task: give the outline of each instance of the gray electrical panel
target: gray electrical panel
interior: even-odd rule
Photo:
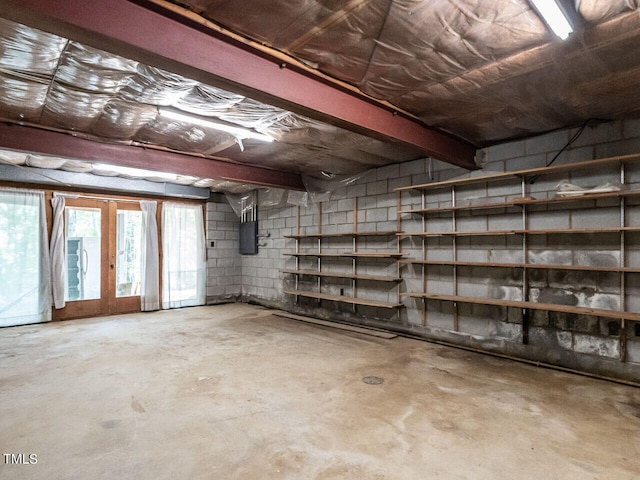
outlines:
[[[242,198],[241,203],[241,212],[239,228],[239,253],[242,255],[256,255],[258,252],[258,206],[257,191],[253,191],[251,196]]]
[[[256,255],[258,252],[258,221],[246,221],[240,223],[239,230],[239,253],[242,255]]]

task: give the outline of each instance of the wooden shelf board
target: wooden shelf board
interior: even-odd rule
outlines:
[[[287,252],[283,255],[292,256],[299,256],[320,257],[349,258],[403,258],[405,254],[388,252],[386,253],[360,253],[358,252],[337,254],[329,253],[314,253],[298,252],[300,253],[292,252]]]
[[[399,282],[403,279],[396,277],[371,275],[349,274],[326,272],[320,272],[312,270],[286,270],[280,270],[284,273],[299,275],[305,275],[322,277],[354,279],[387,282]]]
[[[487,182],[493,180],[502,180],[510,178],[525,177],[550,174],[581,169],[587,169],[609,164],[620,162],[628,162],[640,159],[640,154],[630,154],[632,155],[619,156],[595,160],[566,164],[507,172],[500,172],[495,174],[483,176],[461,178],[410,186],[397,188],[394,191],[423,190],[441,188],[449,186],[464,185]]]
[[[508,202],[491,203],[481,204],[474,204],[463,206],[451,206],[432,208],[424,208],[405,210],[399,210],[398,214],[416,214],[439,213],[464,210],[483,210],[503,208],[518,206],[521,204],[516,205],[512,200]]]
[[[505,230],[483,231],[450,231],[428,232],[406,232],[397,235],[400,237],[421,236],[427,237],[432,236],[434,237],[439,236],[479,236],[502,235],[512,235],[525,233],[525,230],[512,230]]]
[[[561,312],[563,313],[587,315],[636,321],[640,321],[640,313],[619,311],[562,305],[510,300],[444,295],[438,295],[416,292],[401,293],[402,297],[420,298],[443,301],[511,307]]]
[[[632,197],[640,195],[640,190],[620,190],[622,191],[594,194],[564,196],[557,196],[552,198],[532,199],[515,199],[509,202],[516,206],[525,205],[549,204],[591,200],[596,200],[605,198]]]
[[[509,201],[492,203],[463,205],[454,207],[452,206],[432,208],[425,208],[405,210],[399,210],[398,214],[431,214],[456,211],[485,210],[527,206],[572,202],[624,197],[631,197],[640,195],[640,190],[629,190],[598,194],[583,195],[537,199],[527,199],[517,198]]]
[[[452,266],[487,267],[510,268],[519,268],[536,269],[559,270],[592,271],[605,272],[640,273],[640,268],[620,267],[589,266],[577,265],[540,264],[510,263],[479,262],[451,261],[439,261],[403,259],[399,261],[402,264],[416,264],[429,265]]]
[[[301,239],[306,238],[310,238],[353,237],[378,236],[390,236],[395,235],[400,232],[396,230],[390,231],[360,232],[353,231],[351,232],[329,233],[301,234],[285,235],[284,234],[283,238]]]
[[[394,303],[369,300],[358,298],[342,296],[330,295],[321,293],[297,290],[284,290],[283,293],[287,294],[319,299],[359,305],[386,308],[399,308],[404,306],[399,303]]]
[[[640,227],[611,227],[609,228],[590,228],[568,229],[554,229],[544,230],[524,229],[502,230],[463,231],[418,232],[405,232],[396,234],[400,237],[421,236],[427,237],[432,236],[493,236],[523,234],[539,235],[544,234],[577,234],[600,233],[606,233],[627,232],[640,231]]]

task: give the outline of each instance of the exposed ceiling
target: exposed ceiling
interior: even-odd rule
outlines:
[[[589,119],[613,120],[640,116],[640,9],[636,0],[575,0],[580,24],[566,42],[556,39],[525,0],[187,0],[168,2],[161,0],[70,0],[63,2],[40,0],[0,1],[0,67],[0,119],[12,127],[0,126],[0,147],[52,155],[168,171],[195,177],[300,188],[299,175],[352,174],[375,167],[430,156],[472,169],[475,148],[580,124]],[[162,108],[245,128],[272,136],[275,142],[246,139],[195,123],[168,118]]]

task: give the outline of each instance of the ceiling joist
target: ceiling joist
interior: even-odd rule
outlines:
[[[474,162],[475,147],[469,143],[427,126],[418,120],[358,93],[341,87],[294,65],[284,63],[279,55],[270,55],[243,42],[238,42],[188,18],[148,0],[129,1],[125,0],[69,0],[62,2],[51,0],[0,0],[0,16],[194,79],[204,83],[227,89],[284,109],[382,140],[397,141],[415,148],[429,156],[469,169],[477,168]]]

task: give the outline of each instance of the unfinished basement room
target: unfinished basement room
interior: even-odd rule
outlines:
[[[0,0],[0,480],[204,479],[365,480],[638,480],[640,476],[640,1],[625,0]]]

